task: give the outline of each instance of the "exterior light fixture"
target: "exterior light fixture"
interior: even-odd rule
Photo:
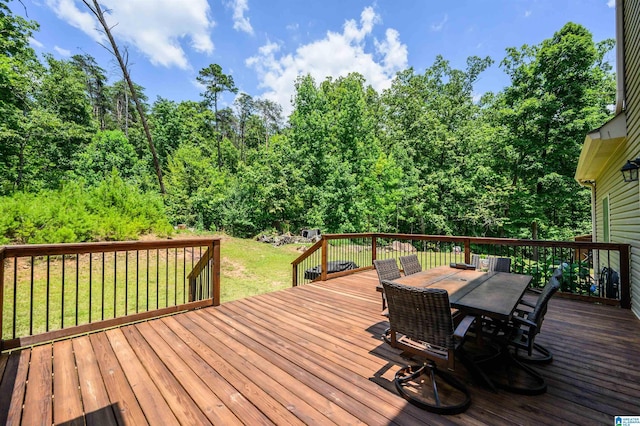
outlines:
[[[628,160],[626,164],[622,167],[621,171],[625,182],[631,182],[639,180],[640,156],[634,160]]]

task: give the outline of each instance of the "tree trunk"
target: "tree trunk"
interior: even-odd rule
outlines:
[[[143,126],[144,132],[147,139],[152,156],[160,188],[160,192],[164,195],[166,192],[164,187],[161,168],[146,118],[144,111],[140,102],[124,61],[120,53],[117,45],[104,18],[103,12],[97,0],[92,0],[92,5],[87,2],[90,0],[83,0],[83,2],[93,13],[101,24],[113,50],[111,53],[115,56],[121,68],[124,77],[130,90]]]

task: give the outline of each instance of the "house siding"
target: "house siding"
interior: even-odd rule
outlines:
[[[604,171],[596,180],[596,241],[605,241],[604,232],[602,202],[609,195],[610,234],[611,242],[631,244],[631,298],[632,310],[640,318],[640,182],[624,183],[620,170],[627,160],[640,157],[640,0],[624,0],[623,5],[625,62],[624,67],[625,89],[625,111],[627,123],[627,140],[611,158]],[[612,258],[613,263],[619,267],[619,258]]]

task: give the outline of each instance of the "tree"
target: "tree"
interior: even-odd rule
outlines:
[[[220,65],[216,64],[210,64],[209,66],[200,70],[197,81],[205,86],[205,91],[202,95],[206,103],[209,107],[213,106],[216,123],[216,130],[219,134],[218,104],[218,99],[220,94],[226,91],[237,94],[238,90],[236,87],[232,76],[224,74]],[[222,165],[222,157],[220,144],[222,136],[218,135],[217,139],[218,147],[218,168],[221,169]]]
[[[420,74],[410,69],[398,73],[391,86],[382,96],[385,150],[404,170],[400,185],[403,195],[397,207],[396,226],[398,231],[443,234],[476,234],[488,231],[478,226],[479,222],[495,222],[491,217],[481,221],[473,212],[490,213],[478,205],[486,183],[479,179],[477,174],[487,167],[482,160],[482,148],[486,137],[492,134],[484,127],[480,106],[475,103],[473,97],[473,85],[482,71],[492,63],[490,58],[469,57],[465,70],[454,69],[443,57],[438,56],[433,65]]]
[[[282,107],[276,102],[266,99],[258,99],[254,101],[256,109],[261,117],[263,126],[265,131],[265,147],[269,147],[269,137],[280,131],[282,124]]]
[[[510,233],[523,237],[569,237],[571,232],[582,232],[589,216],[588,190],[577,185],[573,178],[584,135],[591,129],[599,127],[611,115],[606,106],[614,103],[615,89],[610,65],[603,58],[613,46],[613,40],[608,40],[595,44],[590,32],[578,24],[568,23],[552,37],[535,46],[507,49],[507,56],[501,64],[511,79],[511,84],[496,101],[500,110],[499,121],[507,130],[506,140],[495,147],[509,155],[502,154],[504,168],[510,172],[510,195],[506,213],[510,220]],[[558,200],[562,200],[562,208],[558,208]]]
[[[161,193],[165,195],[165,190],[163,181],[161,168],[146,118],[142,105],[137,95],[137,92],[129,73],[127,63],[121,54],[109,27],[104,17],[104,13],[97,0],[82,0],[83,2],[95,16],[102,27],[111,45],[111,49],[105,46],[103,46],[113,54],[117,60],[134,101],[144,129],[145,134],[153,160],[154,167],[156,172]]]
[[[25,116],[33,106],[33,98],[34,88],[40,76],[44,69],[38,60],[35,52],[29,45],[29,40],[33,32],[38,29],[38,24],[13,15],[7,4],[7,0],[0,0],[0,195],[11,192],[21,185],[23,172],[25,139],[23,130],[26,120]]]
[[[105,118],[108,108],[108,99],[106,91],[106,84],[107,80],[104,69],[100,67],[92,56],[88,54],[82,55],[72,55],[72,63],[85,74],[86,82],[86,89],[91,103],[93,115],[98,122],[101,130],[105,130],[106,127]]]
[[[114,171],[124,180],[135,184],[144,173],[134,147],[121,131],[117,130],[99,131],[82,152],[78,153],[74,159],[74,174],[83,178],[91,186],[97,186],[103,181],[109,179]]]
[[[239,132],[241,157],[244,162],[246,159],[246,155],[245,150],[246,146],[245,139],[247,123],[255,110],[255,104],[252,97],[245,93],[241,93],[234,102],[237,112]]]

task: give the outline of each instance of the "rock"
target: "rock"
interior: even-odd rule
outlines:
[[[407,252],[412,252],[410,253],[417,252],[417,251],[415,247],[409,243],[403,243],[399,241],[393,241],[391,245],[392,250],[396,251]]]

